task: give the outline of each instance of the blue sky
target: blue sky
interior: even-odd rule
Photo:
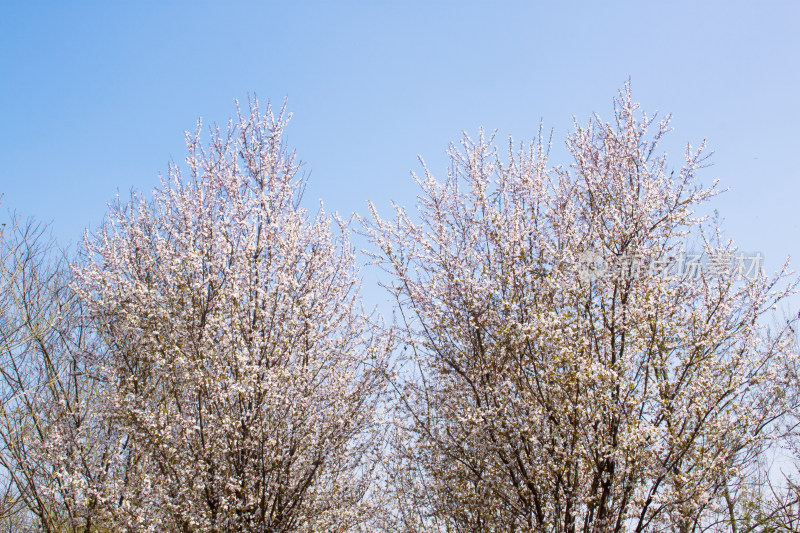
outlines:
[[[479,127],[497,129],[501,145],[509,134],[526,141],[536,134],[540,120],[554,132],[558,153],[574,116],[583,124],[593,111],[610,118],[612,97],[630,76],[634,95],[648,111],[673,112],[675,129],[665,146],[677,166],[685,144],[706,140],[715,154],[700,179],[708,184],[715,178],[731,190],[716,200],[726,233],[745,250],[763,252],[768,270],[776,269],[787,254],[800,259],[798,211],[800,167],[797,163],[800,140],[800,3],[796,2],[458,2],[71,2],[0,2],[0,188],[2,208],[50,221],[62,242],[79,241],[84,229],[97,226],[116,191],[152,190],[171,158],[183,161],[183,134],[201,115],[205,123],[224,122],[234,113],[234,97],[245,101],[249,92],[278,104],[285,98],[294,115],[287,137],[312,175],[305,199],[310,208],[322,197],[328,210],[364,213],[368,198],[388,213],[389,200],[413,206],[415,191],[408,172],[419,170],[418,153],[442,176],[446,146],[464,131],[476,135]]]

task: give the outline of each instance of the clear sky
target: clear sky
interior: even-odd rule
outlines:
[[[418,153],[442,176],[445,148],[465,131],[476,135],[479,127],[498,130],[501,145],[509,134],[526,141],[536,134],[540,120],[554,131],[558,154],[574,117],[584,124],[593,110],[609,119],[615,91],[630,77],[634,95],[647,111],[673,112],[675,131],[665,146],[678,166],[684,144],[706,140],[715,154],[701,178],[706,184],[717,178],[731,190],[715,200],[726,232],[743,250],[763,252],[771,272],[789,255],[800,259],[800,164],[800,2],[494,2],[460,1],[392,2],[54,2],[0,1],[0,188],[2,207],[50,221],[62,242],[79,241],[84,229],[97,226],[116,191],[152,190],[170,159],[184,160],[183,130],[193,129],[197,118],[224,123],[234,112],[233,100],[255,93],[260,100],[281,103],[285,97],[294,116],[287,137],[312,175],[305,199],[312,209],[321,197],[329,211],[364,213],[368,198],[388,214],[389,200],[413,206],[415,193],[408,171],[419,170]]]

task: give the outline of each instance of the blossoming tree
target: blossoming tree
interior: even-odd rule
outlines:
[[[577,126],[566,142],[574,163],[568,168],[547,166],[548,147],[540,141],[509,153],[504,163],[489,139],[466,140],[450,150],[451,168],[442,183],[427,170],[417,181],[419,212],[413,215],[399,207],[393,220],[382,219],[374,209],[368,229],[376,246],[375,260],[393,276],[387,287],[395,296],[405,338],[409,378],[398,386],[401,423],[393,481],[397,495],[397,515],[409,530],[474,532],[495,531],[697,531],[716,523],[719,527],[735,525],[734,495],[742,489],[748,459],[760,448],[780,410],[773,387],[777,358],[789,347],[786,327],[768,333],[761,318],[792,289],[784,284],[785,274],[747,276],[737,268],[735,248],[702,230],[696,209],[717,192],[696,184],[696,171],[703,166],[703,151],[687,149],[684,166],[673,173],[657,147],[668,128],[668,118],[657,122],[641,114],[626,87],[615,101],[615,120],[608,124],[595,116],[586,127]],[[684,242],[693,236],[716,267],[693,271],[678,267]]]
[[[223,131],[215,127],[206,146],[199,134],[187,135],[187,172],[173,164],[150,202],[135,194],[129,203],[113,205],[104,227],[86,245],[86,264],[79,272],[78,290],[105,348],[94,362],[103,385],[104,413],[131,443],[121,452],[131,466],[114,499],[106,501],[117,527],[140,531],[351,531],[368,526],[372,510],[368,501],[372,472],[368,458],[372,444],[367,437],[380,393],[386,347],[371,335],[367,317],[360,312],[356,271],[344,223],[321,212],[313,217],[299,206],[305,182],[294,155],[281,142],[288,115],[260,112],[256,101]]]

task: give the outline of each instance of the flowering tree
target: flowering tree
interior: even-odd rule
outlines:
[[[206,147],[200,141],[200,126],[188,140],[187,174],[173,164],[150,202],[134,195],[130,203],[114,205],[102,230],[86,244],[86,265],[80,269],[78,290],[105,348],[94,361],[102,383],[105,415],[130,444],[119,453],[129,467],[113,498],[104,500],[118,528],[139,531],[349,531],[367,527],[372,511],[368,502],[372,472],[368,458],[372,442],[367,438],[381,389],[385,347],[371,335],[368,320],[360,313],[353,256],[342,222],[321,213],[311,218],[299,205],[304,183],[294,156],[281,143],[287,114],[260,113],[257,103],[252,103],[249,115],[241,115],[223,132],[215,128]]]
[[[397,493],[397,514],[409,531],[697,531],[707,527],[735,527],[737,510],[730,495],[740,488],[746,462],[759,450],[781,408],[773,388],[776,356],[787,350],[787,328],[768,334],[759,319],[792,289],[781,285],[785,271],[770,279],[737,270],[735,249],[715,232],[705,238],[694,210],[717,192],[697,185],[694,176],[705,160],[701,150],[687,150],[684,167],[673,173],[656,147],[668,128],[668,119],[657,122],[641,114],[626,88],[615,101],[615,121],[607,124],[595,116],[586,127],[576,126],[567,143],[573,159],[570,169],[547,167],[548,148],[540,140],[501,161],[490,140],[465,141],[450,150],[451,169],[442,184],[428,172],[416,181],[420,189],[418,218],[397,207],[395,220],[384,220],[374,211],[368,230],[379,250],[374,257],[395,279],[388,286],[396,298],[412,377],[398,386],[401,424],[393,482]],[[699,247],[711,260],[705,269],[680,268],[682,242],[699,234]]]

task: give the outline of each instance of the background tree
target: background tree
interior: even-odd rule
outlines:
[[[794,350],[780,361],[781,369],[778,379],[778,399],[783,404],[785,414],[780,419],[775,437],[768,448],[765,448],[754,463],[757,467],[755,474],[748,479],[749,485],[742,502],[736,502],[741,509],[738,524],[738,532],[760,531],[772,532],[795,531],[800,530],[800,345],[800,334],[795,326],[793,330]]]
[[[100,422],[95,413],[96,384],[86,372],[86,353],[91,341],[81,321],[80,304],[70,287],[71,273],[65,254],[55,246],[46,226],[12,215],[8,224],[0,228],[0,471],[3,482],[3,496],[0,523],[7,531],[89,531],[105,522],[99,507],[97,492],[116,470],[110,461],[109,429]]]
[[[103,228],[86,245],[86,263],[79,273],[79,293],[105,349],[95,363],[102,377],[105,417],[132,441],[126,453],[136,461],[130,470],[138,481],[125,484],[115,505],[119,527],[137,531],[348,531],[367,528],[373,513],[368,500],[372,471],[368,458],[373,444],[368,438],[380,392],[386,347],[375,339],[358,303],[358,281],[344,222],[321,213],[311,218],[299,205],[305,182],[293,153],[286,151],[281,138],[289,117],[283,112],[261,114],[255,101],[247,114],[230,123],[225,133],[213,128],[208,145],[201,144],[199,124],[194,136],[187,135],[187,175],[173,164],[150,202],[135,194],[129,203],[114,205]]]
[[[469,531],[695,531],[736,526],[725,497],[738,488],[746,465],[760,448],[782,410],[776,399],[776,356],[788,350],[787,325],[769,334],[760,319],[797,284],[784,285],[786,270],[771,278],[737,273],[736,250],[716,233],[702,232],[696,210],[717,192],[697,185],[694,176],[705,160],[701,150],[687,149],[684,167],[671,172],[657,145],[668,130],[669,117],[658,122],[640,113],[627,86],[615,103],[615,120],[608,124],[595,115],[586,127],[577,126],[566,142],[573,159],[571,168],[547,167],[548,148],[539,140],[501,160],[490,139],[469,140],[450,150],[451,168],[444,183],[437,182],[428,170],[416,181],[420,189],[418,218],[397,207],[395,220],[382,220],[374,209],[369,231],[379,250],[374,259],[394,276],[388,287],[396,299],[407,349],[406,368],[417,370],[399,389],[399,428],[394,483],[398,498],[398,514],[408,530]],[[692,234],[710,263],[703,272],[680,267],[681,248]]]

